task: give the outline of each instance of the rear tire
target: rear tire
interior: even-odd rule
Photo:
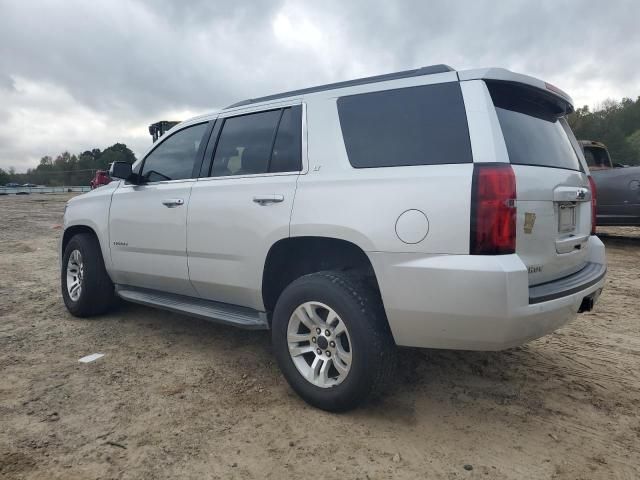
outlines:
[[[75,235],[70,239],[65,248],[61,268],[61,289],[65,305],[70,313],[77,317],[88,317],[102,314],[109,310],[115,303],[114,286],[106,271],[99,243],[95,235],[88,233],[81,233]]]
[[[347,411],[356,407],[371,395],[381,392],[391,379],[396,366],[396,348],[390,333],[379,294],[359,277],[340,272],[329,271],[314,273],[298,278],[287,287],[278,299],[273,316],[272,327],[272,340],[277,361],[288,383],[306,402],[318,408],[333,412]]]

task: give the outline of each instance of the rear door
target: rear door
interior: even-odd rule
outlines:
[[[516,177],[517,203],[517,225],[516,252],[528,267],[530,285],[542,283],[575,273],[585,266],[588,256],[588,241],[591,229],[591,195],[588,178],[578,157],[579,146],[553,97],[531,87],[512,83],[486,81],[493,101],[510,161]]]
[[[302,105],[293,105],[224,118],[213,132],[207,152],[208,160],[213,159],[212,165],[205,164],[206,171],[193,187],[189,208],[187,244],[190,279],[201,298],[263,310],[261,290],[264,262],[269,249],[276,241],[289,236],[289,226],[297,179],[302,167]]]

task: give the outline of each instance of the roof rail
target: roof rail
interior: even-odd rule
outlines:
[[[438,64],[415,69],[374,76],[323,85],[296,90],[250,99],[235,103],[225,108],[228,109],[243,106],[270,100],[274,100],[287,97],[301,95],[323,91],[360,85],[411,77],[443,73],[454,71],[453,67],[443,64]]]

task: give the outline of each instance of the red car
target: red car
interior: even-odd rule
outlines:
[[[103,170],[97,170],[94,177],[90,182],[91,190],[107,184],[113,180],[109,176],[107,171]]]

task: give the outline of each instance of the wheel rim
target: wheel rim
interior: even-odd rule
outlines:
[[[349,373],[352,361],[352,345],[346,325],[335,311],[323,303],[312,301],[298,306],[294,311],[289,320],[287,334],[287,339],[290,356],[299,373],[308,381],[317,387],[326,388],[336,386],[343,382]]]
[[[82,292],[83,272],[83,265],[82,256],[79,250],[73,250],[70,255],[67,264],[67,280],[66,284],[68,293],[71,300],[76,301],[80,298]]]

